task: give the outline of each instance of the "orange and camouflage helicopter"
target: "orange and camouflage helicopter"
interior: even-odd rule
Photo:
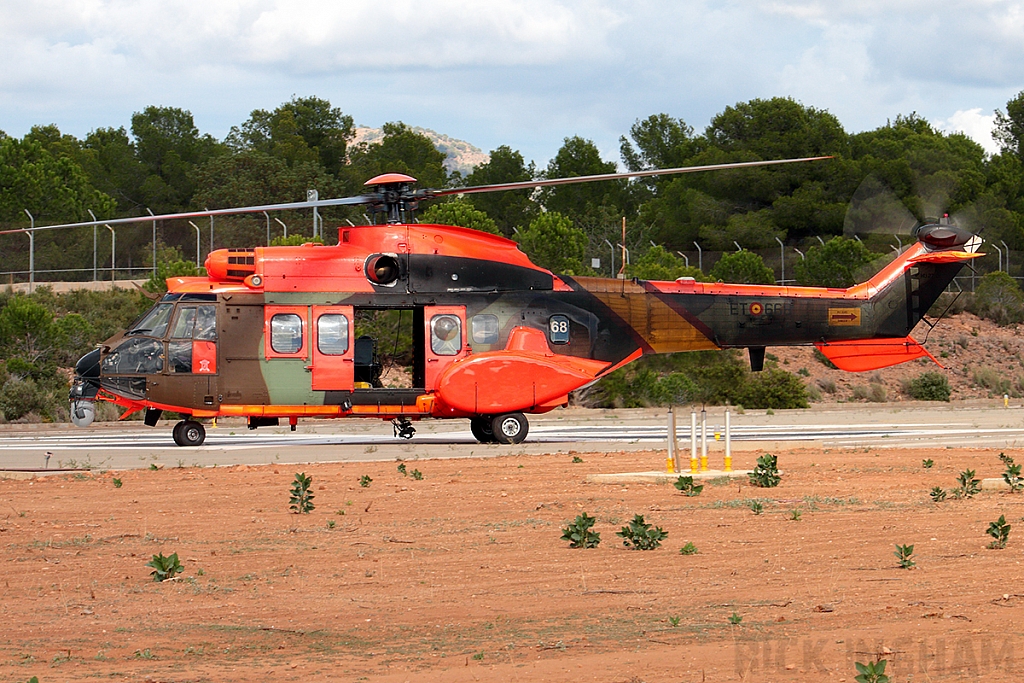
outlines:
[[[165,219],[347,205],[369,205],[373,218],[370,225],[339,228],[337,245],[312,244],[215,250],[206,258],[206,277],[170,277],[167,294],[127,329],[80,359],[70,396],[73,423],[85,427],[95,419],[95,401],[109,401],[131,413],[144,410],[146,425],[155,426],[163,410],[189,416],[175,425],[172,438],[180,446],[200,446],[206,437],[200,418],[245,417],[250,429],[308,418],[369,417],[393,421],[397,437],[412,438],[412,421],[424,418],[468,418],[474,436],[481,442],[519,443],[528,435],[528,417],[565,405],[572,392],[645,355],[746,347],[753,371],[762,370],[766,346],[814,345],[841,370],[872,370],[931,355],[909,334],[968,260],[979,255],[980,237],[946,222],[917,227],[916,242],[866,282],[844,289],[697,282],[690,277],[668,282],[568,276],[537,267],[510,239],[460,227],[417,223],[413,213],[420,201],[451,195],[533,188],[574,183],[819,160],[826,156],[545,180],[442,190],[414,189],[414,178],[393,172],[369,179],[367,194],[346,198],[157,216]],[[376,338],[354,335],[357,315],[379,310],[404,312],[411,321],[413,353],[411,388],[384,388]],[[148,216],[102,223],[153,221]]]

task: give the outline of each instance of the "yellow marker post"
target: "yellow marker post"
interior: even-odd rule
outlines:
[[[730,412],[726,409],[725,416],[725,446],[724,469],[725,472],[732,472],[731,440],[731,433]]]
[[[691,412],[691,437],[690,435],[691,448],[690,469],[691,473],[698,473],[697,442],[697,419],[696,412]]]
[[[701,449],[700,470],[705,473],[708,469],[707,440],[707,427],[706,410],[702,408],[701,415]]]

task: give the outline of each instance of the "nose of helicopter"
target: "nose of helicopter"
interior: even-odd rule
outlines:
[[[100,351],[98,348],[89,352],[79,359],[75,366],[75,373],[78,378],[100,378]]]

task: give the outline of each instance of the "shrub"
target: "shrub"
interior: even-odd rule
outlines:
[[[736,397],[735,402],[740,404],[747,408],[782,409],[808,407],[807,392],[803,383],[796,375],[777,368],[767,368],[759,373],[752,373],[749,380]]]
[[[359,480],[359,485],[365,488],[369,487],[373,480],[369,475],[362,475]]]
[[[1002,474],[1002,478],[1010,488],[1011,492],[1015,493],[1024,490],[1024,479],[1021,475],[1022,465],[1015,463],[1013,458],[1000,452],[999,457],[1004,464],[1006,468]]]
[[[827,368],[835,370],[838,369],[836,365],[829,360],[827,356],[816,347],[815,346],[813,353],[814,358],[827,367]]]
[[[154,569],[150,574],[154,577],[154,581],[161,582],[174,578],[175,575],[183,571],[183,566],[181,565],[177,552],[167,557],[161,553],[152,556],[152,559],[145,565]]]
[[[911,381],[909,391],[911,397],[917,400],[934,401],[943,401],[947,402],[950,400],[951,390],[947,379],[943,374],[936,372],[924,372],[916,378]]]
[[[957,478],[958,486],[953,489],[954,497],[958,499],[965,498],[969,499],[980,492],[980,480],[975,478],[975,471],[969,469],[960,473]]]
[[[692,476],[680,476],[673,485],[687,496],[691,497],[700,495],[704,487],[703,485],[696,485]]]
[[[570,548],[592,548],[597,547],[600,541],[600,533],[591,530],[597,519],[588,515],[584,511],[570,524],[562,529],[562,540],[566,540],[570,542]]]
[[[865,664],[857,662],[855,664],[858,674],[854,679],[857,683],[889,683],[889,678],[884,672],[887,664],[887,660],[879,660],[878,662]]]
[[[312,482],[312,478],[302,473],[296,473],[295,478],[292,484],[290,502],[290,509],[297,514],[309,514],[315,507],[312,500],[315,497],[311,490]]]
[[[687,542],[680,550],[680,555],[693,555],[698,553],[697,547],[691,542]]]
[[[946,491],[939,487],[940,486],[936,486],[931,489],[930,494],[931,499],[935,502],[941,502],[945,500],[947,495]]]
[[[1024,321],[1024,295],[1014,279],[1005,272],[992,272],[984,275],[980,281],[968,309],[980,317],[986,318],[1001,326]]]
[[[418,480],[416,481],[422,480],[424,475],[418,469],[414,469],[410,474],[414,480]]]
[[[635,514],[633,519],[616,534],[623,538],[624,546],[639,550],[649,550],[657,548],[668,535],[659,527],[654,527],[645,521],[643,515]]]
[[[724,254],[711,269],[709,274],[712,280],[733,283],[760,284],[775,284],[774,272],[766,266],[761,256],[753,251],[743,250]]]
[[[1006,522],[1004,514],[999,519],[990,523],[986,533],[994,539],[987,547],[991,549],[1001,549],[1005,548],[1011,528],[1011,525]]]
[[[776,487],[782,480],[777,468],[777,456],[767,453],[757,459],[757,463],[753,471],[748,474],[751,484],[758,487],[767,488]]]
[[[914,545],[903,545],[895,544],[896,550],[893,554],[897,557],[900,569],[909,569],[914,567],[916,563],[911,559],[914,552]]]

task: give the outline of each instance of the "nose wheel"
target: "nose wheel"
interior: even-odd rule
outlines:
[[[410,421],[404,418],[397,418],[392,420],[395,437],[407,440],[411,439],[414,435],[416,431]]]
[[[201,424],[193,420],[185,420],[176,424],[172,432],[173,439],[178,446],[200,446],[205,440],[206,434],[205,429]]]

